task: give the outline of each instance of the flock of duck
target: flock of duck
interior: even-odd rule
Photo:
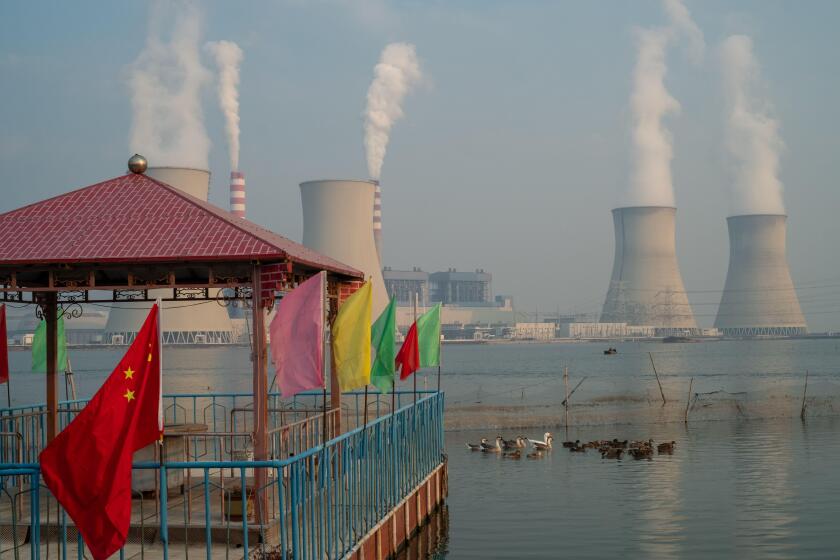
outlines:
[[[652,438],[646,441],[633,441],[613,439],[614,440],[596,440],[583,443],[579,440],[562,442],[562,447],[570,451],[583,453],[590,449],[599,452],[603,459],[621,459],[625,454],[637,460],[646,459],[651,460],[655,451],[660,454],[672,454],[677,444],[673,441],[655,444]],[[533,450],[525,455],[528,459],[538,459],[553,448],[553,435],[547,431],[541,441],[519,436],[511,440],[507,440],[498,435],[493,442],[483,437],[478,444],[466,443],[468,450],[487,453],[499,453],[503,458],[521,459],[524,450],[531,446]]]

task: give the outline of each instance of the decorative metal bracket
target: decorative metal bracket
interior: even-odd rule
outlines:
[[[148,290],[142,289],[126,289],[124,290],[113,290],[113,301],[117,302],[124,301],[148,301]]]

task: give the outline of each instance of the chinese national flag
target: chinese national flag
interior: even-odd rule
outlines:
[[[420,368],[420,361],[419,344],[417,326],[416,322],[411,326],[403,343],[396,357],[395,366],[400,369],[400,379],[404,380]]]
[[[127,537],[131,512],[131,470],[133,453],[158,440],[162,433],[162,416],[159,314],[158,306],[154,305],[137,337],[113,372],[81,412],[40,454],[40,468],[45,483],[75,523],[95,560],[104,560],[123,546]]]

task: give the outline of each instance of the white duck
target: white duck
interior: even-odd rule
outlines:
[[[472,451],[480,451],[482,450],[484,445],[488,443],[488,439],[486,438],[481,438],[480,443],[478,444],[466,443],[467,448]]]
[[[544,435],[544,441],[534,440],[529,440],[536,450],[544,450],[551,449],[552,445],[553,437],[551,433],[547,432]]]

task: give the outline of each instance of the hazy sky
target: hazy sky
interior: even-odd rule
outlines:
[[[384,264],[394,267],[485,269],[493,273],[495,293],[513,293],[519,309],[599,312],[607,288],[613,255],[611,208],[620,205],[631,176],[630,97],[635,57],[634,28],[665,25],[666,18],[659,1],[608,2],[466,1],[366,2],[300,0],[283,2],[201,2],[202,41],[234,40],[245,52],[241,70],[241,169],[247,174],[249,218],[297,241],[301,235],[299,181],[326,178],[366,178],[362,114],[374,66],[387,42],[413,42],[426,79],[404,102],[405,117],[394,126],[382,172]],[[700,324],[712,324],[729,260],[726,226],[734,171],[726,145],[726,110],[718,48],[726,36],[749,34],[784,145],[779,169],[789,220],[789,262],[811,330],[840,327],[840,265],[838,259],[840,192],[837,187],[840,69],[836,32],[840,2],[685,0],[708,44],[705,59],[696,65],[677,47],[668,50],[665,83],[682,110],[666,120],[673,136],[673,182],[678,209],[677,246],[683,277]],[[128,83],[131,65],[145,45],[149,13],[143,2],[3,2],[0,6],[0,212],[123,173],[128,155],[132,111]],[[227,208],[229,163],[222,116],[212,85],[203,91],[203,114],[210,139],[211,201]],[[215,72],[212,59],[204,52],[203,65]]]

